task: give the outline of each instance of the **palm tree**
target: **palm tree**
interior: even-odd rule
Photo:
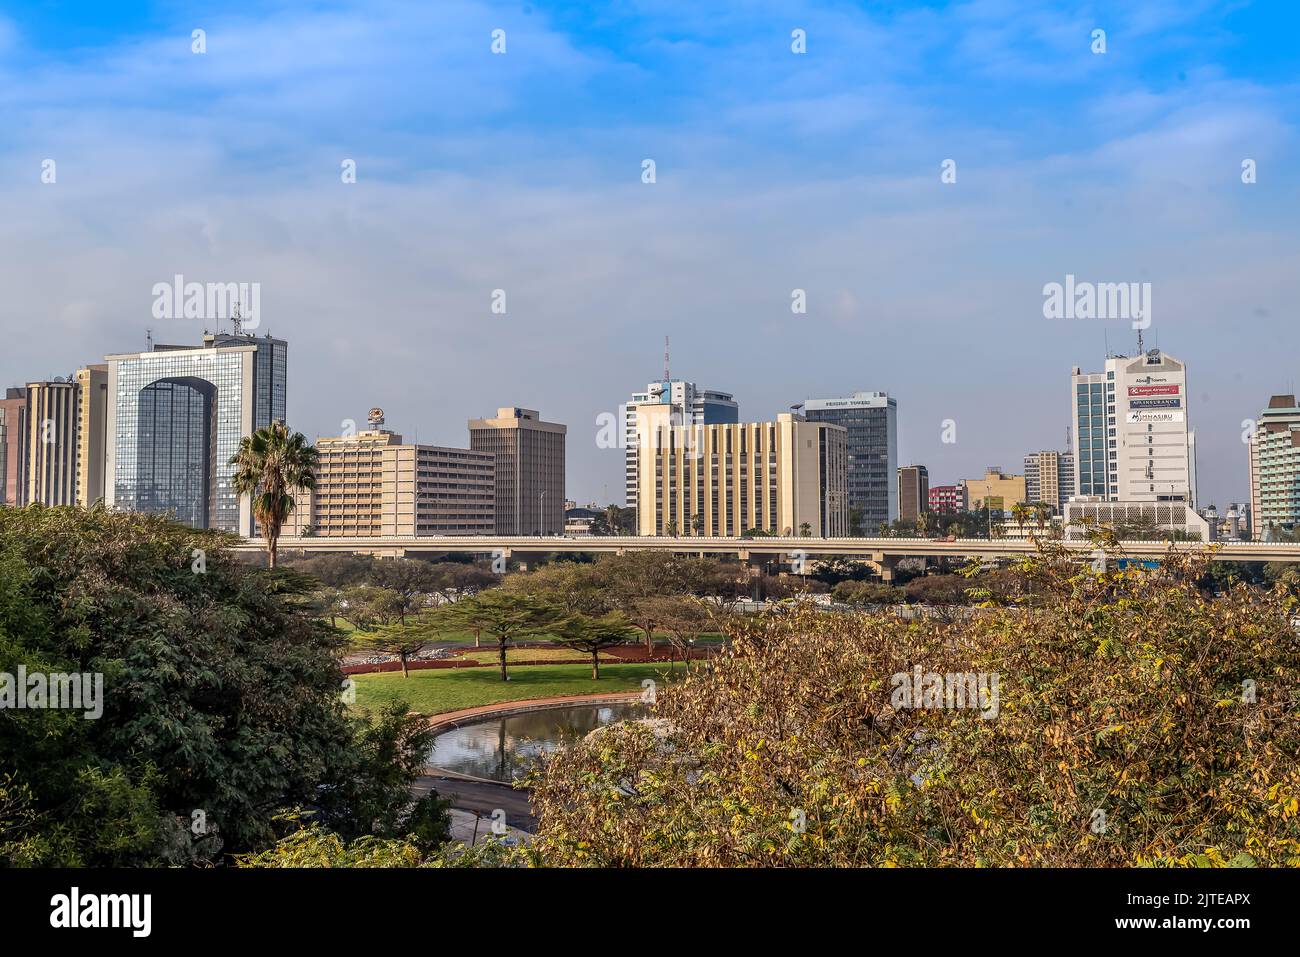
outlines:
[[[1043,531],[1047,523],[1051,518],[1054,510],[1050,504],[1043,502],[1039,502],[1034,505],[1032,510],[1040,535]]]
[[[604,513],[605,523],[607,527],[607,534],[612,536],[619,535],[621,531],[621,510],[618,505],[611,503],[605,508]]]
[[[295,507],[294,490],[315,488],[315,471],[318,464],[318,451],[301,433],[291,432],[283,422],[273,421],[269,426],[241,439],[238,450],[228,464],[238,467],[232,483],[237,494],[250,496],[253,515],[259,526],[266,545],[270,568],[276,567],[277,543],[283,526]]]
[[[1012,517],[1017,523],[1019,530],[1023,534],[1025,522],[1029,516],[1029,508],[1024,502],[1016,502],[1011,509]]]

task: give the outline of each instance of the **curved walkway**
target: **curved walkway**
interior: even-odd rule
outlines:
[[[426,773],[418,778],[414,787],[415,794],[423,795],[432,789],[451,801],[452,807],[479,816],[491,813],[499,808],[505,811],[507,825],[528,833],[535,832],[537,823],[532,811],[529,791],[509,783],[465,775],[426,764]],[[503,702],[429,716],[429,728],[436,730],[448,728],[485,716],[517,714],[559,706],[583,704],[620,703],[640,699],[641,691],[560,696]]]
[[[590,694],[554,696],[503,702],[435,714],[428,716],[429,728],[436,730],[456,726],[468,720],[486,716],[518,714],[560,706],[609,703],[620,703],[637,700],[641,697],[642,691],[612,692]]]

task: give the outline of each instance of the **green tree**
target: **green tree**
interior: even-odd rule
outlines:
[[[379,628],[375,631],[358,639],[356,644],[362,647],[385,653],[398,655],[403,676],[409,677],[408,660],[423,649],[429,642],[428,633],[423,622],[413,618],[409,623],[405,621]]]
[[[1016,521],[1019,531],[1023,534],[1025,524],[1029,517],[1031,510],[1024,502],[1016,502],[1011,509],[1011,514],[1014,521]]]
[[[381,625],[387,625],[403,617],[406,605],[402,596],[394,590],[373,585],[358,585],[343,590],[340,615],[360,631],[369,632]]]
[[[609,566],[602,562],[582,564],[571,562],[554,562],[530,572],[512,575],[503,586],[503,591],[530,596],[541,604],[556,606],[566,615],[583,614],[600,616],[612,610]]]
[[[633,629],[626,617],[621,612],[611,612],[598,618],[580,614],[567,617],[553,627],[552,640],[566,647],[590,655],[592,666],[592,680],[599,680],[599,654],[603,649],[628,642]]]
[[[635,524],[636,520],[635,509],[610,504],[600,514],[595,517],[589,530],[590,534],[599,536],[622,535],[634,535],[636,531]]]
[[[663,595],[650,597],[643,601],[647,605],[648,616],[666,632],[674,652],[674,659],[679,652],[688,665],[697,640],[713,625],[715,614],[701,599],[688,596]]]
[[[622,511],[616,504],[612,503],[605,508],[604,515],[606,528],[609,535],[616,535],[620,532],[622,524]]]
[[[350,840],[366,834],[399,837],[411,826],[433,840],[437,817],[410,792],[430,744],[424,724],[401,713],[369,720],[347,710],[339,661],[344,641],[320,616],[312,579],[286,569],[251,569],[226,550],[234,537],[185,527],[162,517],[91,508],[0,508],[0,670],[101,676],[100,717],[87,721],[79,709],[3,710],[0,725],[0,865],[63,866],[175,865],[220,860],[226,854],[269,847],[281,832],[278,811],[311,806],[320,825]]]
[[[318,452],[301,433],[291,432],[283,422],[273,421],[269,426],[241,439],[239,448],[228,464],[237,467],[231,485],[237,494],[250,496],[253,514],[266,544],[269,566],[274,569],[277,559],[277,544],[283,526],[295,507],[295,492],[315,488],[315,471],[318,465]]]
[[[1041,536],[1047,524],[1052,518],[1054,510],[1050,504],[1043,502],[1034,503],[1032,510],[1033,517],[1036,523]]]
[[[498,642],[500,676],[502,681],[508,680],[507,665],[507,649],[515,642],[545,633],[560,621],[561,615],[554,607],[540,602],[528,595],[511,593],[498,589],[491,589],[458,601],[451,607],[462,621],[471,622]]]

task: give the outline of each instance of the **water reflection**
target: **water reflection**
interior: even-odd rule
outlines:
[[[539,755],[553,751],[567,742],[580,738],[596,728],[619,721],[644,717],[647,713],[646,705],[637,702],[573,706],[547,709],[507,716],[486,718],[445,731],[436,737],[427,762],[437,767],[464,774],[501,781],[510,781],[523,776],[537,762]]]

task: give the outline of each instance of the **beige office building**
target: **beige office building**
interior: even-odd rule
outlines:
[[[847,430],[841,426],[811,421],[790,413],[780,414],[776,422],[672,426],[668,405],[649,405],[638,407],[637,516],[638,534],[731,537],[755,529],[779,535],[846,536],[849,530],[847,483]]]
[[[77,504],[77,424],[78,388],[75,380],[52,380],[27,383],[27,419],[28,433],[25,502],[52,506]]]
[[[542,421],[535,410],[508,407],[499,409],[496,418],[469,420],[470,448],[495,455],[495,532],[501,535],[560,535],[564,530],[566,425]]]
[[[90,506],[104,499],[107,452],[108,392],[108,367],[105,363],[80,368],[75,375],[78,390],[77,401],[77,434],[76,499],[78,505]]]
[[[1024,476],[1003,473],[998,466],[989,466],[983,478],[963,480],[966,498],[972,511],[989,510],[993,512],[1001,511],[1008,514],[1015,504],[1026,502],[1026,482]]]
[[[299,493],[298,504],[285,533],[300,537],[308,525],[315,537],[356,537],[493,534],[494,528],[494,462],[491,454],[462,449],[406,444],[397,433],[374,428],[351,436],[318,439],[316,443],[320,458],[315,491]]]
[[[91,365],[78,370],[73,377],[28,383],[24,392],[23,414],[17,418],[27,432],[20,447],[26,460],[12,478],[22,483],[21,499],[15,504],[38,503],[51,506],[66,505],[92,505],[104,497],[107,424],[107,365]]]
[[[1048,449],[1026,454],[1024,458],[1024,468],[1026,503],[1032,505],[1043,503],[1051,506],[1057,515],[1063,514],[1065,505],[1074,494],[1074,480],[1075,474],[1074,453],[1070,451],[1059,452]]]

